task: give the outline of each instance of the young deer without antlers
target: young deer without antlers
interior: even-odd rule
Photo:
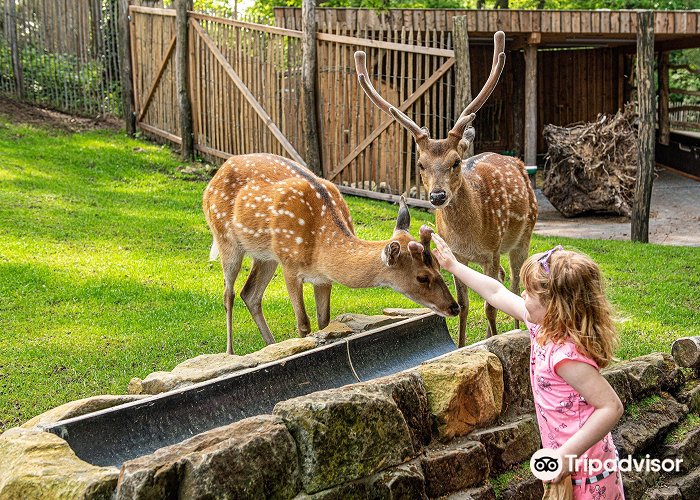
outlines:
[[[424,226],[420,230],[421,244],[409,235],[410,215],[403,199],[392,238],[387,241],[365,241],[356,237],[348,207],[334,184],[319,178],[300,165],[285,158],[267,154],[252,154],[232,157],[218,170],[203,194],[203,210],[214,239],[212,258],[217,250],[221,257],[225,283],[224,301],[227,321],[227,353],[232,354],[232,313],[234,298],[234,282],[240,270],[244,255],[248,254],[254,259],[251,272],[241,292],[241,296],[267,344],[275,342],[262,312],[262,297],[278,265],[282,265],[285,282],[295,314],[299,332],[303,337],[310,332],[310,324],[303,303],[303,281],[313,283],[319,329],[328,325],[330,317],[330,298],[332,282],[337,282],[352,288],[388,286],[443,316],[456,316],[459,309],[440,273],[439,266],[430,252],[431,230]]]
[[[482,266],[486,274],[502,281],[505,274],[499,263],[501,254],[508,253],[510,264],[511,290],[518,295],[520,269],[528,254],[531,235],[537,216],[537,202],[523,163],[518,159],[493,153],[484,153],[465,159],[469,144],[474,140],[475,132],[471,125],[476,113],[487,100],[497,83],[505,62],[505,34],[499,31],[494,36],[494,54],[491,71],[486,83],[477,96],[463,111],[446,139],[431,139],[427,129],[419,126],[401,111],[390,104],[379,95],[370,82],[363,52],[355,52],[356,67],[360,84],[372,102],[407,128],[413,135],[417,146],[418,156],[417,162],[423,184],[428,192],[431,204],[437,208],[436,219],[438,232],[446,241],[459,261],[463,263],[474,262]],[[458,303],[461,307],[459,315],[459,347],[465,344],[466,319],[469,306],[468,291],[465,285],[455,279]],[[496,334],[496,309],[486,303],[485,310],[488,321],[487,337]]]

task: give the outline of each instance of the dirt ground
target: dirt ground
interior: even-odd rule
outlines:
[[[71,133],[101,129],[119,130],[122,126],[122,122],[112,117],[98,119],[77,117],[56,111],[41,108],[25,103],[13,100],[0,95],[0,114],[7,116],[13,123],[24,123],[39,127],[49,128]]]
[[[650,221],[650,242],[662,244],[700,247],[700,181],[680,175],[674,171],[659,166],[659,176],[655,179],[652,194]],[[539,215],[535,233],[540,235],[582,238],[630,240],[630,221],[624,217],[591,215],[572,218],[565,218],[549,203],[540,190],[536,190],[539,207]],[[98,119],[77,117],[55,111],[40,108],[0,96],[0,113],[16,123],[26,123],[36,126],[72,133],[100,129],[120,130],[122,122],[114,118]]]

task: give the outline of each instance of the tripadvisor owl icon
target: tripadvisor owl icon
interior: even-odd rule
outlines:
[[[560,472],[563,464],[554,450],[547,448],[543,448],[532,455],[530,462],[530,467],[534,476],[541,480],[546,481],[554,479]]]

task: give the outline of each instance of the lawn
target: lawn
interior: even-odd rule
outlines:
[[[207,262],[211,239],[201,211],[201,196],[206,180],[192,180],[178,170],[183,164],[166,148],[104,130],[71,134],[0,121],[0,430],[7,429],[62,403],[91,395],[125,393],[130,378],[169,368],[190,357],[225,350],[225,318],[222,304],[223,280],[219,264]],[[700,334],[700,249],[589,240],[573,240],[533,237],[532,251],[542,251],[557,243],[587,253],[599,262],[607,279],[609,295],[621,316],[619,357],[628,358],[654,351],[668,351],[674,337]],[[384,307],[412,307],[414,303],[392,291],[379,289],[353,291],[337,285],[333,291],[332,316],[348,311],[379,315]],[[358,235],[368,239],[387,239],[395,226],[396,206],[347,196]],[[270,326],[278,341],[295,336],[295,322],[279,270],[265,296],[264,305]],[[238,355],[262,348],[263,342],[242,302],[236,299],[234,317]],[[481,301],[473,294],[468,333],[470,343],[484,338],[485,322]],[[412,230],[433,221],[433,215],[412,209]],[[500,315],[499,332],[512,328],[512,321]],[[313,312],[312,292],[307,288],[307,311]],[[237,288],[241,287],[249,266],[246,260]],[[448,319],[449,330],[455,335],[458,320]]]

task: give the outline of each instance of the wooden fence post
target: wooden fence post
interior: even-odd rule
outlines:
[[[670,85],[669,78],[669,54],[667,51],[659,52],[658,61],[659,97],[659,142],[664,145],[668,145],[670,141],[669,99],[669,89]]]
[[[305,160],[309,169],[317,175],[322,176],[323,172],[319,148],[319,136],[318,131],[316,91],[317,61],[315,0],[302,0],[302,76],[303,98],[303,121],[305,149]]]
[[[130,0],[119,0],[119,44],[120,76],[122,91],[122,99],[126,134],[132,136],[136,133],[136,126],[135,101],[134,96],[131,51],[129,7]]]
[[[23,73],[17,38],[17,17],[15,0],[5,0],[5,30],[9,37],[9,41],[11,49],[12,64],[16,91],[19,98],[23,99],[25,95],[24,88]]]
[[[638,137],[638,169],[632,210],[631,233],[631,241],[648,242],[650,205],[655,161],[656,95],[654,81],[654,11],[637,11],[637,95],[639,122]]]
[[[175,0],[176,12],[177,35],[176,50],[176,74],[178,101],[180,112],[180,123],[182,144],[181,145],[181,158],[186,161],[191,161],[194,157],[194,142],[192,116],[192,109],[189,95],[188,76],[189,70],[188,66],[189,56],[189,43],[188,10],[192,10],[193,6],[192,0]]]
[[[459,117],[462,112],[472,100],[471,87],[471,74],[470,63],[469,42],[466,16],[458,16],[453,18],[453,43],[455,58],[455,98],[454,109],[455,117]],[[474,146],[473,142],[469,146],[466,156],[473,156],[474,152]]]
[[[524,145],[524,161],[527,166],[533,166],[537,164],[537,116],[538,108],[537,69],[537,45],[529,43],[524,47],[525,63],[525,104]]]

